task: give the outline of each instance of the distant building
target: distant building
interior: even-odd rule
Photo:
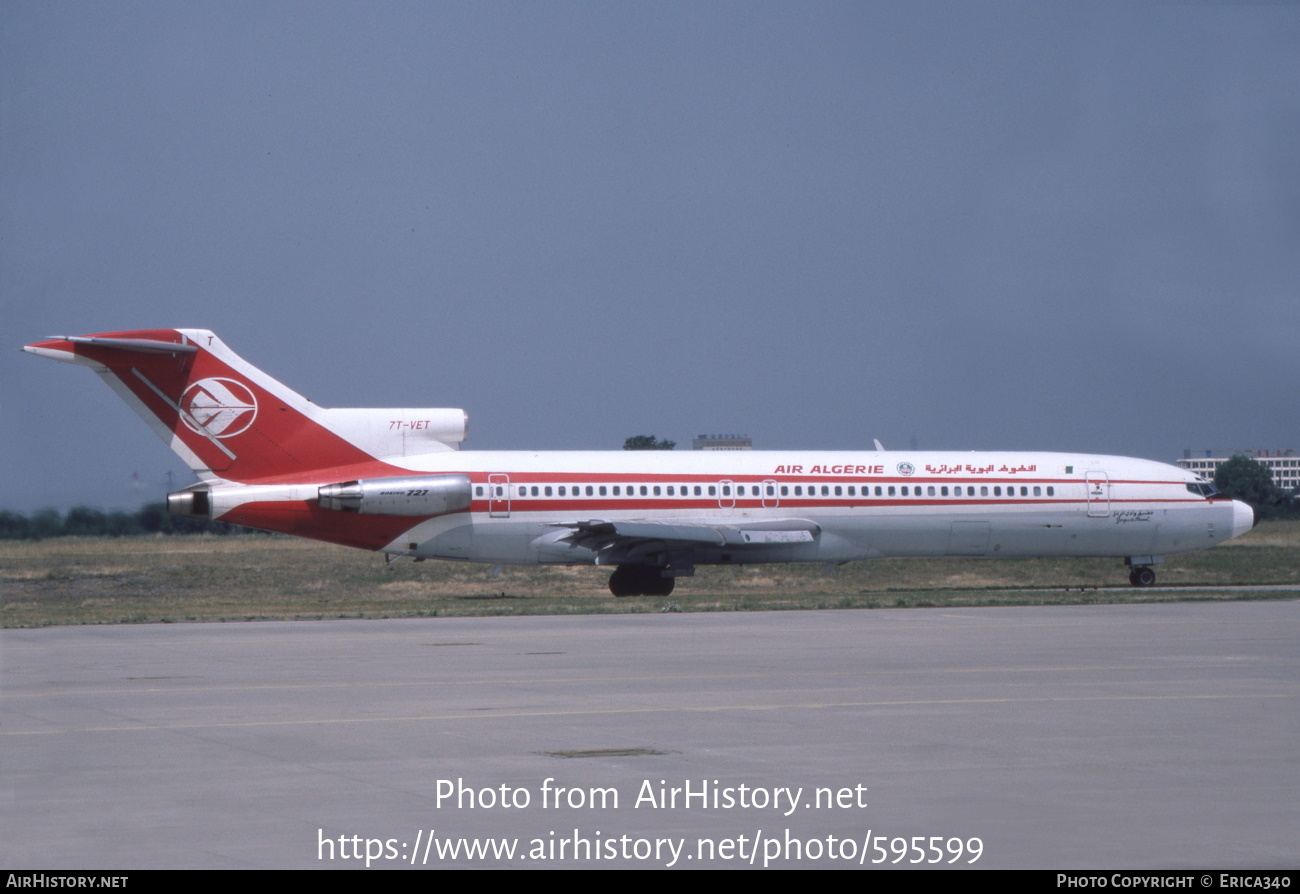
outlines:
[[[752,439],[746,435],[708,435],[702,434],[692,441],[692,450],[720,451],[735,450],[752,450]]]
[[[1300,486],[1300,457],[1293,448],[1283,450],[1242,450],[1220,451],[1220,455],[1214,455],[1214,451],[1206,450],[1203,457],[1193,457],[1190,450],[1184,451],[1184,458],[1177,461],[1178,465],[1184,469],[1200,475],[1208,480],[1212,480],[1219,465],[1225,462],[1233,456],[1245,456],[1265,466],[1270,470],[1274,485],[1286,491],[1291,491]]]

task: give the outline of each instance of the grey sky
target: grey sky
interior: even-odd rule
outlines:
[[[161,442],[88,371],[18,354],[20,345],[48,335],[173,326],[210,327],[244,357],[325,406],[459,406],[471,414],[469,449],[615,448],[636,432],[685,441],[702,432],[749,432],[761,448],[870,448],[874,436],[890,447],[1085,450],[1173,460],[1187,447],[1300,447],[1300,4],[735,3],[54,3],[5,0],[0,22],[0,508],[134,505],[190,478]]]

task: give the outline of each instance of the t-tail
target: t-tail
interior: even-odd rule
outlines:
[[[210,331],[193,329],[160,329],[101,333],[83,336],[57,336],[24,347],[25,352],[93,368],[207,484],[278,485],[345,482],[410,473],[400,465],[403,457],[455,450],[466,435],[466,415],[461,409],[327,409],[316,405],[239,357]],[[193,493],[206,494],[206,488],[195,488]]]

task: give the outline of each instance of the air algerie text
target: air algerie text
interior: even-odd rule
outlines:
[[[803,465],[778,465],[771,474],[782,474],[791,475],[797,474],[862,475],[876,475],[883,474],[883,465],[813,465],[805,472]]]

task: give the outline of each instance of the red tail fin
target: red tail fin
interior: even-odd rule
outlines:
[[[238,482],[306,480],[312,472],[332,467],[360,465],[407,452],[406,433],[399,432],[400,442],[384,435],[385,419],[403,411],[333,410],[318,407],[234,354],[211,331],[162,329],[104,333],[90,336],[60,336],[24,347],[29,353],[92,367],[125,399],[202,479],[219,478]],[[417,411],[442,414],[435,423],[421,428],[420,446],[427,451],[452,449],[464,436],[464,414],[458,410]]]

